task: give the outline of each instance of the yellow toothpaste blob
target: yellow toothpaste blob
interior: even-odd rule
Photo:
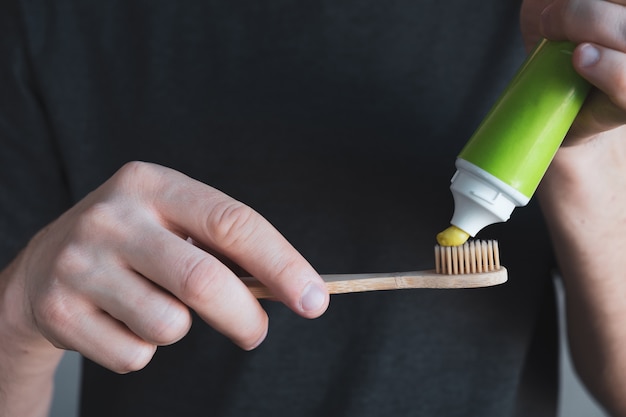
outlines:
[[[461,229],[453,225],[436,235],[436,239],[440,246],[459,246],[463,244],[468,240],[470,235]]]

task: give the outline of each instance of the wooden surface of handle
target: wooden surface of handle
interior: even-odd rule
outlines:
[[[501,284],[507,281],[507,269],[501,266],[498,270],[480,273],[448,275],[439,274],[432,270],[391,273],[343,274],[322,275],[330,294],[336,294],[371,291],[407,289],[427,288],[434,289],[458,289],[487,287]],[[253,277],[243,277],[242,280],[257,298],[274,298],[271,290]]]

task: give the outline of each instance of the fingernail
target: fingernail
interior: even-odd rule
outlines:
[[[319,286],[318,284],[314,283],[309,283],[302,293],[301,301],[300,302],[302,310],[306,312],[315,312],[320,310],[323,306],[326,300],[326,291]]]
[[[542,34],[546,37],[550,38],[551,22],[550,23],[551,17],[551,12],[553,8],[553,4],[550,4],[543,10],[540,16],[540,29]]]
[[[590,44],[583,44],[579,50],[579,65],[582,67],[589,67],[595,64],[599,61],[600,57],[600,53],[598,49],[594,46]]]

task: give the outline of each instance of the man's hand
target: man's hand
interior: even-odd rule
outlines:
[[[43,337],[59,348],[74,350],[116,372],[134,371],[144,367],[151,359],[157,346],[174,343],[186,334],[191,324],[190,308],[212,326],[244,349],[254,349],[265,338],[268,326],[267,314],[237,276],[220,259],[227,258],[263,282],[291,309],[304,317],[313,318],[322,314],[330,302],[323,281],[309,264],[267,220],[247,206],[210,187],[164,167],[143,163],[129,163],[108,181],[39,233],[1,277],[5,282],[1,317],[13,317],[12,322],[3,324],[13,329],[14,342],[25,347]]]
[[[528,47],[541,36],[554,40],[568,40],[577,44],[572,59],[575,70],[595,86],[568,134],[542,182],[538,195],[548,223],[565,284],[569,340],[575,366],[588,388],[608,410],[616,415],[626,415],[626,401],[622,391],[626,381],[626,329],[623,325],[626,315],[626,256],[626,142],[626,4],[625,0],[558,0],[553,2],[544,0],[526,0],[522,8],[522,28]]]

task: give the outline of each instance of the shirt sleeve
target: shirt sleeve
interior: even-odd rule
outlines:
[[[68,207],[68,194],[62,167],[51,131],[48,127],[46,111],[38,94],[37,81],[32,65],[29,43],[32,39],[23,5],[17,0],[0,1],[0,269],[9,263],[34,234]]]

